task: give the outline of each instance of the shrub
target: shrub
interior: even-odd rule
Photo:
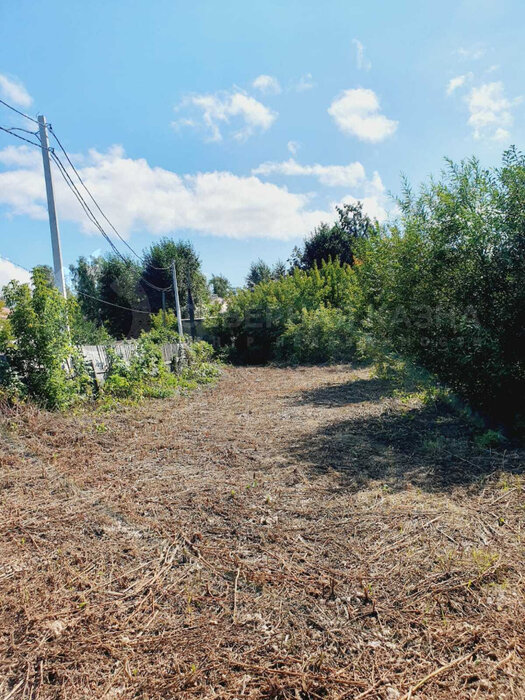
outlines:
[[[298,323],[304,308],[308,311],[317,309],[321,306],[341,309],[346,313],[351,313],[352,305],[352,289],[350,283],[352,271],[348,265],[330,261],[308,271],[296,269],[289,275],[276,280],[260,283],[251,290],[242,290],[228,299],[228,308],[226,312],[207,319],[206,324],[207,330],[218,345],[230,347],[230,357],[240,362],[263,363],[276,357],[276,343],[289,323]]]
[[[520,204],[525,198],[525,158],[512,149],[504,153],[503,168],[490,172],[482,170],[475,159],[456,165],[450,163],[440,182],[431,182],[416,198],[408,188],[400,201],[401,219],[360,245],[358,254],[361,264],[356,265],[353,281],[356,316],[377,347],[384,346],[412,359],[433,372],[462,397],[497,422],[518,424],[525,412],[525,212]]]
[[[348,361],[352,357],[356,342],[356,335],[354,325],[350,317],[340,309],[321,307],[309,311],[303,309],[298,322],[289,322],[277,343],[277,358],[294,363],[315,363]]]
[[[187,358],[187,365],[177,372],[171,371],[165,364],[155,328],[151,333],[143,333],[137,343],[136,351],[132,356],[130,362],[126,363],[113,349],[108,348],[109,366],[103,389],[104,395],[119,398],[138,400],[143,397],[164,398],[171,396],[180,388],[197,386],[197,384],[208,383],[218,376],[218,366],[212,361],[214,352],[211,346],[202,341],[188,345],[186,350]]]
[[[81,398],[89,395],[89,378],[85,370],[83,360],[71,342],[68,303],[49,282],[43,270],[35,268],[32,278],[33,290],[28,285],[12,281],[4,289],[5,300],[11,311],[8,322],[0,334],[0,351],[5,354],[10,369],[3,372],[4,392],[16,393],[21,397],[30,397],[48,408],[65,408]]]

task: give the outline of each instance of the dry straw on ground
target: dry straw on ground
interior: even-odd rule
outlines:
[[[66,417],[28,409],[4,415],[0,428],[0,698],[341,698],[447,698],[524,698],[525,607],[524,594],[524,456],[517,450],[492,452],[475,449],[461,420],[448,410],[392,396],[392,385],[369,377],[367,370],[341,367],[290,369],[262,368],[227,369],[217,386],[172,400],[150,402],[106,414],[91,412]]]

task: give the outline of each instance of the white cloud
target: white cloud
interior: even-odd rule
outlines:
[[[290,140],[287,144],[287,148],[290,153],[295,156],[299,150],[300,148],[300,143],[296,141]]]
[[[263,94],[280,94],[282,91],[279,81],[275,77],[268,75],[263,74],[257,77],[252,83],[252,87],[258,90]]]
[[[398,122],[390,119],[380,113],[379,101],[375,93],[369,89],[358,88],[346,90],[335,99],[331,104],[328,111],[341,131],[356,136],[361,140],[372,142],[378,142],[383,140],[394,133],[397,128]]]
[[[387,204],[387,199],[384,186],[378,173],[374,172],[372,179],[366,182],[361,196],[357,197],[349,194],[342,199],[342,203],[355,204],[358,200],[362,203],[364,212],[370,217],[379,221],[383,221],[388,217]]]
[[[295,84],[294,89],[298,92],[302,92],[307,91],[315,87],[315,84],[311,73],[306,73],[300,77],[297,83]]]
[[[22,83],[18,80],[13,78],[9,78],[4,74],[0,74],[0,93],[5,100],[13,102],[17,106],[26,108],[30,107],[33,102],[32,98]]]
[[[0,151],[0,163],[6,166],[13,166],[34,167],[41,163],[41,156],[38,150],[32,147],[26,146],[18,146],[8,145]]]
[[[76,157],[76,164],[83,179],[103,209],[124,237],[135,231],[147,231],[155,235],[195,232],[239,239],[258,237],[283,240],[306,234],[322,221],[334,219],[333,207],[318,208],[312,204],[312,195],[291,192],[287,188],[263,181],[254,175],[244,177],[228,172],[206,172],[182,176],[170,170],[150,166],[146,160],[128,158],[121,147],[116,146],[103,154],[93,149],[84,157]],[[21,146],[16,157],[10,147],[0,152],[0,161],[11,168],[0,173],[0,205],[8,216],[27,215],[35,219],[46,220],[45,191],[40,162],[29,160],[27,151]],[[85,233],[96,233],[56,170],[54,176],[59,219],[78,223]]]
[[[368,179],[363,165],[357,161],[344,166],[338,165],[301,165],[293,159],[282,162],[265,162],[251,172],[255,175],[271,176],[275,174],[292,177],[297,176],[308,176],[317,178],[322,185],[333,187],[345,187],[354,189],[354,194],[345,197],[341,202],[354,203],[361,200],[365,212],[373,218],[383,221],[387,216],[387,199],[384,186],[378,173],[374,172],[372,178]],[[332,202],[331,209],[335,208],[337,202]]]
[[[478,60],[484,56],[486,52],[485,48],[478,46],[468,48],[462,47],[458,48],[455,52],[460,58],[468,60]]]
[[[356,56],[357,66],[359,70],[363,70],[368,71],[371,69],[371,63],[369,59],[365,55],[365,48],[363,44],[357,39],[353,39],[352,42],[356,48]]]
[[[223,137],[221,130],[224,125],[233,127],[232,136],[238,140],[244,140],[253,134],[256,130],[263,132],[270,128],[277,117],[276,113],[254,98],[239,90],[233,90],[207,94],[196,94],[186,96],[176,108],[176,111],[187,110],[193,113],[172,122],[172,126],[177,129],[188,127],[203,129],[209,141],[221,141]]]
[[[7,259],[0,257],[0,290],[12,280],[16,280],[22,283],[30,283],[30,273]]]
[[[446,94],[450,95],[456,90],[464,86],[467,81],[473,77],[472,73],[468,73],[466,74],[457,76],[450,79],[447,86],[446,90]]]
[[[273,174],[278,174],[288,176],[313,176],[317,178],[321,184],[329,186],[345,186],[352,187],[365,182],[366,178],[365,170],[363,166],[360,162],[356,162],[345,165],[322,165],[318,164],[308,165],[302,165],[293,159],[287,161],[279,162],[267,162],[263,163],[251,171],[253,175],[262,175],[267,176]]]
[[[508,129],[513,123],[512,108],[521,101],[520,97],[511,100],[506,97],[503,83],[499,81],[483,84],[478,87],[473,87],[466,99],[470,115],[468,122],[473,131],[474,138],[478,139],[485,138],[490,138],[498,140],[506,140],[510,135]]]

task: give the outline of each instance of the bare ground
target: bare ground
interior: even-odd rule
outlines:
[[[11,698],[356,698],[525,698],[525,587],[523,451],[480,451],[470,441],[468,428],[451,410],[393,396],[393,385],[370,377],[368,370],[345,366],[292,369],[264,368],[226,369],[217,385],[177,399],[151,402],[105,414],[95,411],[66,416],[26,409],[1,417],[0,429],[0,698]]]

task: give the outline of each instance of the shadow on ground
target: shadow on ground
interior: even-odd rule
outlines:
[[[384,398],[391,396],[394,389],[392,382],[375,378],[369,379],[358,379],[340,384],[334,384],[326,385],[310,390],[302,392],[298,395],[298,404],[311,404],[321,406],[343,406],[367,402],[377,402]]]
[[[361,406],[354,417],[336,420],[290,445],[293,457],[310,467],[315,474],[334,470],[340,473],[343,486],[355,491],[365,488],[372,481],[378,481],[394,491],[415,487],[430,491],[446,490],[458,485],[480,484],[483,477],[500,469],[520,473],[525,471],[525,451],[514,452],[481,450],[474,445],[471,426],[448,405],[440,403],[409,408],[398,401],[389,401],[378,415],[377,410],[369,413]],[[308,400],[315,405],[347,405],[353,403],[378,400],[388,394],[388,383],[372,379],[322,388],[301,397],[301,401]]]

